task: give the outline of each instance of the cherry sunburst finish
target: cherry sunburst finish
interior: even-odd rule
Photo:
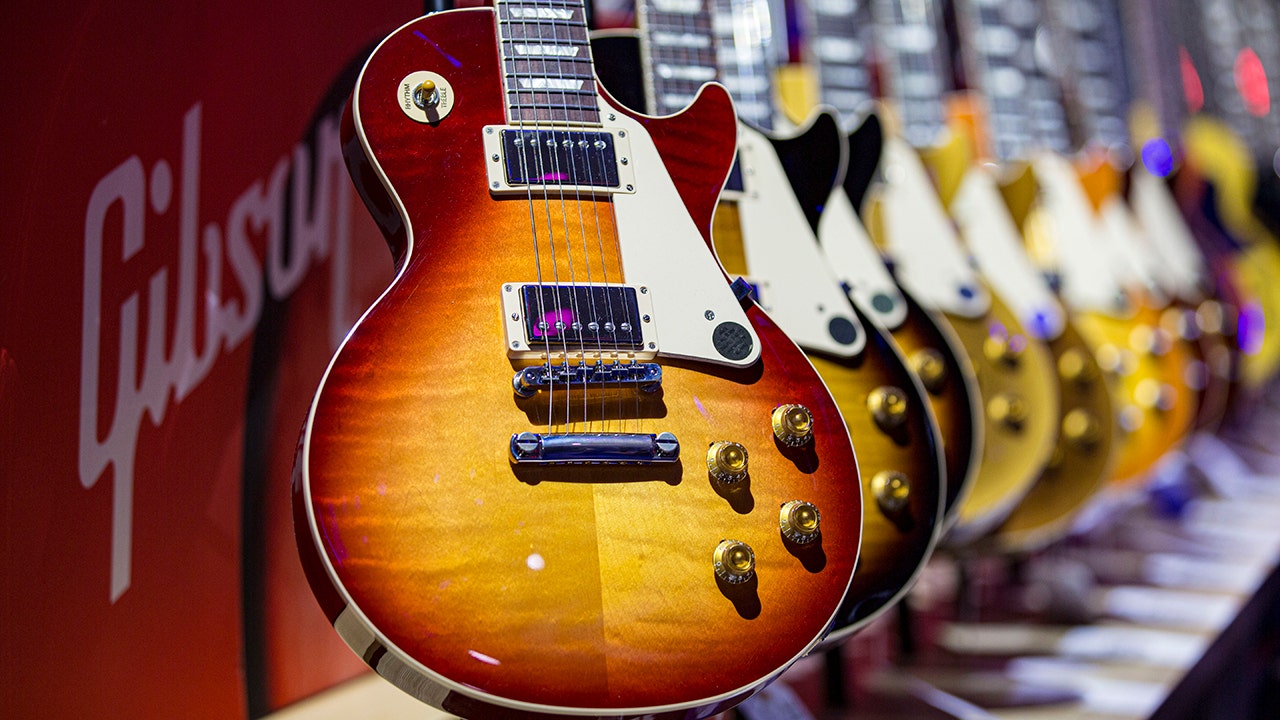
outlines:
[[[348,335],[324,376],[303,430],[294,477],[295,524],[302,560],[318,600],[344,640],[384,677],[425,702],[464,717],[706,717],[740,702],[799,658],[825,633],[852,577],[860,540],[861,492],[851,441],[833,400],[800,350],[753,304],[740,305],[707,248],[715,200],[732,161],[735,121],[725,90],[708,85],[683,115],[659,120],[631,114],[595,89],[580,2],[499,2],[495,9],[449,11],[413,21],[383,40],[361,73],[344,125],[345,150],[356,184],[388,238],[398,270],[394,282]],[[613,360],[609,373],[632,378],[649,335],[636,351],[554,342],[546,336],[583,329],[567,308],[529,323],[527,336],[512,329],[504,294],[525,292],[537,302],[562,288],[620,285],[652,298],[654,312],[634,317],[655,326],[657,379],[610,382],[592,362]],[[519,126],[511,138],[532,140],[525,157],[571,157],[576,138],[587,148],[603,137],[538,134],[564,131],[567,119],[575,131],[611,131],[619,170],[633,169],[635,180],[617,180],[614,194],[555,184],[558,173],[541,173],[525,192],[490,192],[503,155],[486,145],[487,126]],[[774,409],[786,404],[807,407],[811,437],[782,441]],[[734,473],[713,475],[708,456],[725,442],[740,443],[725,462]],[[708,304],[667,305],[661,297],[691,289]],[[793,501],[809,503],[821,513],[784,518]],[[509,353],[509,346],[546,339],[542,352]],[[703,266],[714,269],[714,285],[695,286]],[[564,150],[536,148],[538,138],[564,141]],[[564,107],[522,107],[554,95]],[[422,97],[434,117],[409,117]],[[703,347],[723,352],[708,360]]]

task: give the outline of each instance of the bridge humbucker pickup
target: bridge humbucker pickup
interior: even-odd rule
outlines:
[[[662,376],[661,366],[655,363],[610,363],[596,362],[587,364],[539,366],[526,367],[516,372],[513,378],[513,389],[519,397],[532,397],[538,391],[558,386],[569,389],[579,388],[598,389],[609,387],[634,387],[647,392],[653,392],[661,386]]]
[[[666,432],[656,434],[626,433],[585,433],[547,434],[523,432],[512,435],[510,442],[510,460],[516,464],[580,464],[643,465],[676,462],[679,458],[679,442],[672,433]]]
[[[521,301],[524,312],[526,337],[532,346],[581,345],[591,349],[598,348],[637,350],[643,349],[640,315],[634,288],[623,286],[585,285],[543,285],[531,284],[521,287]]]

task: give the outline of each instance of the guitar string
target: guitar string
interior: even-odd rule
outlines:
[[[563,364],[567,369],[568,344],[564,334],[556,325],[564,321],[564,309],[562,305],[559,261],[556,252],[556,234],[552,216],[546,164],[543,159],[541,138],[544,131],[543,108],[539,106],[538,78],[543,80],[543,93],[546,97],[547,132],[553,136],[555,126],[552,120],[554,113],[551,88],[546,75],[546,45],[542,36],[543,23],[537,16],[537,5],[533,6],[534,26],[538,28],[536,39],[538,56],[543,59],[541,78],[529,71],[529,110],[532,114],[534,158],[537,166],[535,178],[541,189],[541,210],[546,223],[546,234],[550,258],[552,282],[551,288],[554,305],[553,315],[549,317],[544,313],[540,319],[547,350],[548,384],[548,433],[555,432],[555,414],[556,400],[554,366],[552,355],[554,343],[552,331],[560,342]],[[528,5],[521,5],[521,34],[527,49],[530,44]],[[566,415],[564,431],[570,432],[569,419]],[[566,404],[570,392],[565,388]],[[544,294],[545,287],[540,286],[539,293]],[[536,196],[529,182],[530,193]]]
[[[528,157],[524,150],[524,140],[523,109],[519,100],[521,95],[516,47],[518,40],[513,32],[511,5],[514,0],[498,0],[495,9],[500,51],[501,68],[505,86],[504,104],[507,110],[507,119],[515,134],[512,145],[515,146],[522,177],[529,178]],[[531,319],[528,315],[534,308],[524,307],[525,322],[530,334],[529,351],[533,353],[541,322],[546,318],[543,277],[538,227],[534,206],[532,185],[526,183],[526,196],[529,212],[529,223],[532,237],[536,276],[536,316]],[[548,341],[545,356],[545,367],[549,391],[555,387],[550,360],[550,346]],[[552,432],[550,414],[548,420],[548,433]],[[511,65],[510,72],[505,64],[509,61]],[[499,134],[499,144],[503,143]]]
[[[615,372],[622,374],[617,338],[618,323],[614,310],[614,299],[609,289],[609,258],[604,247],[601,225],[600,201],[593,196],[588,198],[591,202],[601,269],[605,300],[607,304],[608,326],[613,337],[613,366],[609,371],[605,371],[605,355],[602,336],[598,332],[600,315],[594,303],[594,293],[592,293],[592,319],[597,325],[597,365],[602,373]],[[601,173],[607,174],[605,149],[589,141],[583,155],[587,165],[587,175],[592,178],[592,165],[591,160],[593,153],[597,156]],[[601,431],[608,432],[608,417],[607,408],[611,385],[606,379],[607,375],[603,373],[599,391]],[[616,412],[619,433],[626,430],[621,406],[626,385],[625,377],[618,377],[613,388],[618,403]],[[588,284],[592,284],[588,234],[584,225],[582,236],[583,255],[587,258]],[[599,117],[594,71],[584,82],[584,86],[591,84],[593,108]],[[588,68],[594,68],[594,57],[589,37],[583,45],[587,52],[586,63]],[[584,396],[583,400],[584,416],[588,413],[588,399],[584,381]],[[585,32],[585,5],[580,8],[583,13],[583,27]],[[617,243],[615,222],[615,247],[620,247]],[[579,202],[579,211],[581,220],[581,202]],[[604,128],[600,122],[602,133]]]

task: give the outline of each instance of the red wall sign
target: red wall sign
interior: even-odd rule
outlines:
[[[421,13],[422,2],[359,3],[13,3],[1,9],[7,86],[0,222],[0,464],[4,491],[3,710],[6,717],[255,717],[326,687],[364,668],[329,628],[304,582],[293,543],[288,495],[294,444],[312,391],[338,339],[391,278],[390,256],[350,185],[338,148],[337,118],[363,54],[391,29]]]

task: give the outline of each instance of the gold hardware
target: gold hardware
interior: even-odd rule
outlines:
[[[988,416],[993,421],[1003,425],[1012,430],[1020,430],[1028,415],[1028,409],[1024,400],[1016,395],[1005,393],[1000,393],[990,399],[987,405]]]
[[[777,407],[773,410],[771,419],[773,432],[779,441],[788,446],[794,447],[802,445],[810,441],[813,436],[813,415],[805,406],[797,404],[785,404]]]
[[[746,448],[739,443],[730,441],[718,441],[711,444],[708,449],[706,459],[707,468],[712,477],[719,481],[727,483],[735,483],[745,478],[747,474],[748,458]]]
[[[889,431],[901,426],[906,420],[908,407],[906,395],[901,389],[891,386],[881,386],[872,390],[867,397],[867,406],[875,420],[882,430]]]
[[[917,351],[910,356],[909,363],[912,369],[919,377],[926,390],[934,395],[941,392],[945,383],[947,372],[947,368],[943,357],[939,352],[931,348],[924,348]]]
[[[816,506],[808,502],[800,500],[793,500],[781,505],[779,520],[780,529],[784,538],[798,544],[806,544],[815,540],[818,536],[820,528],[820,514]]]
[[[424,110],[438,106],[440,102],[440,98],[436,84],[432,79],[426,79],[418,85],[413,92],[413,101],[415,105]]]
[[[907,506],[910,494],[910,483],[906,475],[898,471],[886,470],[878,473],[871,479],[871,489],[882,512],[888,515],[892,515],[902,512]]]
[[[754,573],[755,558],[753,550],[746,543],[735,540],[725,539],[718,544],[713,554],[713,562],[716,575],[727,583],[734,584],[739,584],[750,580]]]
[[[1085,385],[1091,382],[1094,374],[1092,366],[1088,363],[1086,354],[1078,349],[1072,348],[1065,351],[1059,358],[1057,363],[1059,375],[1065,382]]]
[[[1095,415],[1087,409],[1081,408],[1076,408],[1069,411],[1063,418],[1061,427],[1063,438],[1075,448],[1082,451],[1087,451],[1093,448],[1100,439],[1100,425]]]
[[[1021,357],[1026,346],[1026,339],[1018,335],[1007,337],[995,334],[988,334],[983,343],[983,351],[988,360],[992,362],[1000,362],[1011,366],[1016,365]]]

